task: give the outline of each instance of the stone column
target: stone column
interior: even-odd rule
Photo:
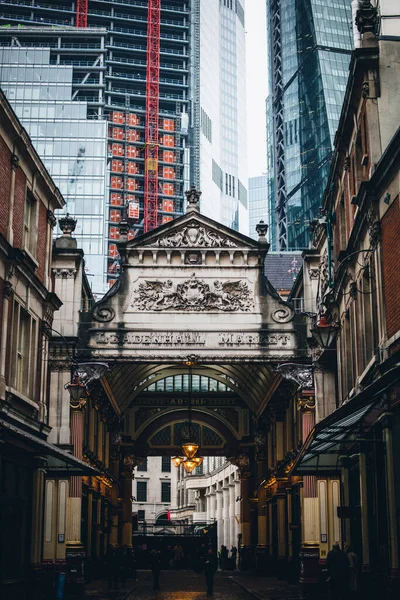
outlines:
[[[317,480],[315,476],[303,476],[302,503],[302,546],[300,554],[301,571],[300,582],[304,594],[315,594],[319,581],[319,541],[320,537],[319,528],[319,509],[317,487]],[[302,429],[303,443],[315,424],[315,402],[313,397],[309,396],[305,396],[298,400],[298,405],[302,412]]]
[[[363,552],[362,550],[363,558],[362,571],[365,575],[364,579],[368,578],[368,574],[370,573],[370,560],[369,537],[368,512],[367,476],[366,457],[365,452],[361,451],[359,455],[360,487],[361,520],[361,528]]]
[[[342,502],[343,506],[348,507],[350,506],[349,489],[349,476],[348,461],[347,457],[341,457],[340,461],[341,465],[341,478],[342,498]],[[350,526],[350,518],[341,519],[342,523],[342,540],[343,544],[351,545]]]
[[[125,546],[132,547],[132,475],[128,475],[123,478],[123,493],[122,516],[123,523],[122,540],[122,544]]]
[[[244,478],[244,476],[241,480],[241,517],[242,541],[242,545],[249,547],[251,544],[251,533],[250,492],[250,482],[248,477]]]
[[[110,444],[111,448],[110,455],[110,470],[114,479],[111,490],[111,503],[109,509],[110,513],[109,518],[110,525],[109,544],[114,547],[118,546],[118,516],[119,480],[119,463],[120,455],[119,450],[122,439],[122,435],[119,429],[115,429],[110,435]]]
[[[44,484],[44,468],[46,464],[46,459],[41,457],[36,458],[37,468],[34,472],[33,477],[32,513],[32,527],[31,558],[31,562],[34,567],[41,564],[42,558],[43,523]]]
[[[232,479],[229,484],[229,513],[230,531],[229,535],[230,539],[230,547],[237,546],[236,528],[235,509],[236,500],[235,491],[235,483]]]
[[[257,571],[261,572],[265,571],[267,557],[266,553],[267,541],[267,526],[265,488],[262,486],[257,489],[258,496],[257,509],[257,534],[258,532],[257,541]]]
[[[224,534],[224,545],[230,548],[230,529],[229,510],[230,510],[229,506],[230,502],[229,489],[228,485],[224,482],[223,493],[223,512]]]
[[[3,285],[3,303],[1,319],[2,319],[2,323],[0,345],[0,400],[5,400],[6,394],[6,355],[8,332],[9,303],[9,299],[13,290],[10,281],[4,280]]]
[[[224,543],[224,536],[222,514],[223,509],[222,505],[223,501],[223,494],[222,489],[217,488],[216,493],[216,512],[217,526],[218,550]]]
[[[82,494],[82,478],[78,476],[70,477],[69,494],[67,501],[66,547],[66,557],[71,583],[77,585],[77,593],[78,597],[82,597],[84,592],[84,567],[85,549],[82,544],[81,539]],[[73,454],[78,458],[82,458],[83,431],[84,421],[83,410],[81,406],[71,408],[70,426],[71,430],[71,440],[73,448]]]
[[[390,549],[390,563],[391,571],[390,576],[391,582],[390,597],[394,599],[399,597],[400,587],[399,554],[397,531],[397,518],[396,503],[393,455],[393,444],[391,424],[392,415],[386,415],[382,418],[383,432],[383,437],[385,445],[386,474],[387,496],[388,529]]]
[[[136,461],[131,453],[126,453],[123,458],[123,469],[121,473],[122,481],[122,495],[123,499],[122,508],[122,520],[123,524],[122,535],[122,546],[132,547],[132,489],[133,469],[136,464],[139,464],[139,461]]]
[[[78,551],[84,554],[84,551],[81,540],[81,525],[82,491],[82,478],[79,476],[72,476],[70,480],[68,504],[67,535],[67,554],[69,549],[75,553]],[[73,447],[73,452],[74,456],[80,459],[82,458],[83,429],[84,422],[83,415],[83,409],[80,407],[71,409],[71,440]]]

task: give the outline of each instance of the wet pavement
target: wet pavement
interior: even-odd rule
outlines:
[[[92,590],[87,589],[86,600],[104,600],[108,599],[119,600],[207,600],[204,575],[189,571],[163,571],[160,580],[160,591],[152,591],[152,580],[150,571],[139,571],[137,581],[129,580],[125,588],[114,592],[107,592],[106,580],[92,586]],[[237,572],[218,572],[215,577],[214,593],[213,600],[300,600],[299,586],[291,585],[272,578],[261,577],[250,573],[242,573]]]
[[[160,581],[161,591],[152,591],[152,581],[150,572],[139,572],[137,581],[134,589],[131,594],[127,594],[126,600],[204,600],[207,598],[206,593],[206,587],[204,575],[198,574],[191,571],[166,571],[161,574]],[[214,582],[214,600],[252,600],[253,596],[241,587],[236,584],[233,579],[221,573],[217,573]]]

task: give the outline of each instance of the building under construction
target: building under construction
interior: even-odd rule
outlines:
[[[1,29],[1,43],[17,46],[51,47],[53,64],[70,65],[73,69],[73,100],[86,102],[88,118],[108,121],[108,142],[107,153],[109,180],[108,205],[108,278],[111,283],[118,271],[118,254],[116,245],[119,235],[118,225],[123,210],[126,210],[132,237],[137,229],[148,230],[181,214],[183,209],[183,159],[186,142],[184,135],[188,133],[188,62],[189,56],[188,23],[189,11],[186,3],[163,0],[82,1],[78,2],[58,1],[47,3],[25,0],[14,0],[2,3],[0,22],[8,26]],[[104,48],[99,48],[99,36],[93,35],[93,28],[105,29]],[[74,40],[73,26],[86,29],[84,39]],[[41,33],[32,30],[32,24],[41,28]],[[75,38],[82,32],[76,31]]]
[[[247,214],[246,167],[238,168],[237,151],[245,148],[244,121],[236,112],[245,110],[245,102],[235,102],[235,95],[240,94],[245,98],[244,86],[239,84],[244,76],[244,12],[240,1],[215,0],[209,7],[215,14],[212,19],[198,0],[80,0],[76,2],[57,0],[47,3],[36,0],[3,0],[0,11],[0,45],[13,47],[50,48],[50,64],[72,68],[72,101],[86,107],[87,119],[107,122],[107,139],[104,202],[106,206],[103,231],[96,224],[96,232],[107,239],[106,264],[101,271],[107,273],[108,285],[118,276],[119,262],[117,243],[119,236],[119,223],[125,214],[130,225],[130,238],[140,231],[147,231],[182,214],[184,192],[192,181],[204,191],[202,211],[225,224],[247,233],[247,224],[241,225],[242,216]],[[84,173],[84,163],[79,148],[75,148],[68,171],[75,183]],[[90,220],[86,210],[77,210],[80,201],[69,198],[70,186],[63,189],[67,202],[76,209],[71,211],[85,227]],[[99,267],[90,265],[92,245],[82,240],[90,270],[99,271]],[[58,185],[62,178],[55,167],[51,172]],[[207,40],[200,60],[200,36]],[[232,46],[232,37],[240,40],[240,47]],[[246,165],[246,154],[244,149],[240,165]],[[26,127],[35,142],[34,128]],[[49,145],[44,160],[49,165]],[[235,132],[235,123],[239,123],[240,135]],[[229,47],[223,42],[229,33]],[[22,121],[26,124],[25,116],[17,111]],[[1,85],[6,87],[6,80],[2,76]],[[239,63],[240,78],[235,76]],[[209,28],[210,19],[214,29]]]

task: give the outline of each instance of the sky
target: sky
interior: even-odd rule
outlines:
[[[247,121],[248,143],[248,176],[250,177],[262,175],[266,170],[266,126],[265,101],[267,94],[267,60],[266,37],[266,0],[246,0],[245,6],[246,12],[246,24],[245,28],[246,34],[247,94]]]

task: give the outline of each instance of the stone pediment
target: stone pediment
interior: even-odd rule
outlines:
[[[126,244],[127,251],[136,247],[171,250],[178,249],[222,249],[226,250],[243,249],[262,250],[263,245],[245,235],[238,233],[211,219],[198,213],[191,212],[146,234],[140,235]]]

